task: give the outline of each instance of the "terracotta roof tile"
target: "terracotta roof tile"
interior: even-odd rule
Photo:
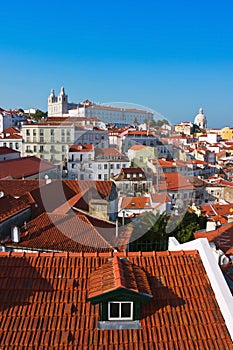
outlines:
[[[10,126],[12,127],[8,127],[7,129],[3,130],[3,133],[6,134],[6,133],[13,134],[19,134],[20,132],[18,128],[14,127]]]
[[[207,238],[209,242],[213,242],[215,243],[217,248],[222,250],[225,254],[229,255],[233,255],[233,223],[228,223],[230,224],[225,224],[212,231],[206,232],[206,230],[198,231],[197,230],[194,234],[195,239],[202,238]]]
[[[66,185],[76,193],[79,193],[88,189],[92,187],[96,189],[99,193],[102,198],[108,197],[110,194],[113,184],[113,182],[111,181],[103,181],[83,180],[78,180],[80,181],[72,180],[63,180],[63,184],[65,184]]]
[[[3,221],[8,219],[13,216],[18,214],[23,211],[29,208],[30,208],[30,206],[26,200],[22,198],[20,199],[16,199],[13,197],[9,195],[0,198],[0,222],[4,222]]]
[[[95,151],[95,155],[96,159],[101,158],[112,157],[116,157],[126,159],[126,157],[120,152],[115,148],[96,148]]]
[[[13,154],[20,153],[20,152],[8,147],[4,146],[3,146],[1,147],[0,148],[0,155],[11,154]],[[5,159],[4,163],[6,161]]]
[[[1,161],[0,164],[0,177],[1,179],[9,177],[9,176],[15,179],[19,179],[32,176],[40,173],[45,171],[56,170],[56,166],[55,166],[50,163],[33,156],[31,157],[26,157],[8,160]]]
[[[94,152],[94,145],[92,144],[74,144],[76,145],[71,145],[69,149],[69,152]]]
[[[26,179],[28,180],[0,180],[0,191],[2,191],[5,195],[8,194],[15,197],[20,197],[27,193],[31,191],[39,188],[40,186],[45,185],[45,181],[31,180]]]
[[[152,209],[152,207],[150,197],[147,197],[140,196],[136,197],[123,197],[122,200],[121,204],[121,208],[126,209]]]
[[[141,145],[135,145],[131,147],[130,150],[137,151],[148,148],[151,148],[149,146]]]
[[[173,173],[163,173],[161,176],[161,180],[159,184],[160,191],[161,190],[173,191],[190,190],[194,190],[194,188],[190,183],[184,176],[177,172]]]
[[[96,296],[102,295],[104,293],[121,288],[130,290],[136,293],[141,293],[146,294],[152,296],[152,293],[145,272],[137,266],[124,259],[124,261],[115,255],[113,259],[91,274],[89,281],[89,291],[88,298],[90,299]]]
[[[4,244],[7,246],[12,246],[22,248],[55,251],[80,252],[81,251],[91,252],[100,251],[112,251],[113,248],[90,222],[83,214],[78,216],[72,213],[68,215],[51,213],[42,213],[40,216],[28,222],[26,232],[24,227],[21,228],[20,241],[19,243],[12,243],[10,239]]]
[[[97,330],[97,323],[100,311],[100,305],[92,305],[87,301],[88,279],[93,272],[106,265],[107,259],[112,257],[112,253],[91,254],[83,253],[63,253],[31,254],[0,253],[0,294],[1,298],[0,309],[1,324],[0,339],[0,347],[7,349],[56,349],[60,348],[82,350],[114,350],[118,349],[127,350],[149,350],[153,349],[164,350],[196,349],[211,350],[223,349],[228,350],[232,349],[233,344],[225,324],[203,265],[198,253],[194,251],[173,253],[163,252],[159,254],[151,252],[147,255],[132,252],[127,255],[128,261],[146,272],[151,290],[154,296],[149,303],[141,307],[141,329],[135,330]],[[118,257],[127,257],[122,253],[118,253]],[[73,278],[74,283],[69,285]]]

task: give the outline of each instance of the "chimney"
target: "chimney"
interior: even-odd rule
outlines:
[[[20,234],[19,227],[17,226],[13,226],[11,230],[11,238],[13,243],[19,243],[20,241]]]
[[[116,238],[118,238],[118,219],[116,219]]]
[[[216,224],[214,220],[208,220],[206,224],[206,232],[215,231],[216,229]]]
[[[45,180],[46,184],[52,183],[51,182],[51,180],[47,174],[45,176]]]

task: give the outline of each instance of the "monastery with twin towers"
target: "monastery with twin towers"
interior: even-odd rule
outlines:
[[[68,96],[65,92],[64,86],[62,87],[60,92],[56,97],[54,90],[52,90],[48,98],[48,117],[56,116],[63,117],[95,117],[107,124],[113,124],[126,125],[133,124],[136,120],[139,124],[144,123],[145,119],[149,120],[154,118],[154,114],[153,112],[141,109],[116,107],[108,105],[103,105],[97,104],[88,100],[80,103],[72,103],[68,102]]]

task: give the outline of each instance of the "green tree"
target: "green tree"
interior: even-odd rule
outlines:
[[[177,217],[178,216],[167,217],[166,213],[160,214],[158,213],[155,215],[151,212],[147,213],[142,213],[139,217],[132,221],[132,226],[133,230],[132,239],[130,250],[140,249],[140,243],[142,250],[145,244],[151,243],[152,250],[160,242],[162,243],[168,241],[169,236],[173,236],[177,238],[177,239],[181,244],[194,239],[193,235],[195,231],[205,228],[206,224],[206,218],[201,216],[199,217],[194,213],[190,212],[186,212],[183,218]],[[169,234],[166,232],[170,232]]]
[[[40,110],[36,110],[36,113],[31,117],[35,120],[38,121],[43,118],[46,118],[47,116],[47,112],[44,112]]]

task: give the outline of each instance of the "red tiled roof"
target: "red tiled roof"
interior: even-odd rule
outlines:
[[[129,150],[135,150],[133,151],[141,150],[146,148],[150,148],[148,146],[142,145],[136,145],[132,146]]]
[[[15,197],[20,197],[30,192],[30,201],[28,197],[27,202],[30,203],[36,202],[37,206],[33,208],[33,217],[40,215],[43,211],[52,212],[57,210],[57,213],[66,213],[74,206],[78,203],[78,208],[85,210],[88,210],[88,205],[90,198],[97,198],[108,199],[112,189],[115,185],[112,181],[89,181],[63,180],[65,181],[58,180],[54,180],[50,183],[46,185],[44,180],[0,180],[0,191],[2,191],[4,195],[9,194]],[[92,196],[88,198],[88,192]]]
[[[121,208],[128,209],[152,209],[151,202],[150,198],[148,197],[139,196],[137,197],[123,197],[122,200],[121,204]]]
[[[158,161],[160,165],[163,168],[171,168],[182,167],[186,167],[187,165],[187,163],[182,161],[176,160],[170,161],[162,159],[157,159],[159,160],[154,160],[153,163],[156,164],[157,164]]]
[[[159,186],[160,190],[174,191],[187,190],[194,190],[194,187],[188,182],[184,176],[177,172],[173,173],[165,173],[161,175],[161,183],[159,183]]]
[[[118,229],[118,234],[116,238],[116,224],[112,222],[105,220],[85,212],[76,207],[73,213],[79,216],[80,214],[85,216],[88,220],[98,231],[101,235],[112,247],[116,247],[119,251],[125,250],[130,240],[132,233],[133,229],[131,225],[119,226]]]
[[[8,129],[3,130],[3,133],[15,134],[19,134],[20,133],[19,129],[16,128],[11,126],[11,127],[6,128]]]
[[[151,194],[152,201],[155,203],[159,203],[170,202],[171,200],[167,194],[165,193],[154,193],[156,194]]]
[[[11,154],[19,153],[21,152],[17,151],[5,146],[1,146],[3,147],[0,147],[0,155]],[[6,162],[5,160],[4,162]],[[0,163],[1,165],[1,161]]]
[[[99,318],[100,310],[100,305],[91,305],[87,300],[87,280],[94,271],[104,265],[113,253],[101,253],[97,254],[83,253],[36,253],[0,253],[0,293],[1,297],[0,312],[1,323],[0,342],[0,347],[4,349],[30,350],[38,349],[113,350],[150,350],[155,349],[164,350],[191,349],[214,350],[218,349],[231,350],[233,345],[207,275],[198,253],[194,251],[187,252],[165,252],[127,253],[129,262],[144,270],[148,277],[149,284],[153,297],[150,302],[142,307],[140,319],[141,329],[129,330],[97,330],[97,322]],[[122,252],[118,257],[127,257]]]
[[[103,181],[83,180],[78,180],[80,181],[74,180],[63,180],[63,183],[66,185],[76,193],[79,193],[86,190],[86,189],[90,189],[92,187],[96,189],[102,198],[108,197],[110,194],[112,187],[114,183],[111,181]]]
[[[24,195],[26,193],[36,189],[43,185],[45,185],[45,181],[31,180],[0,180],[0,191],[6,194],[4,195],[9,194],[14,197],[20,197]]]
[[[71,145],[69,149],[69,152],[90,152],[94,151],[94,145],[92,144],[79,144],[75,145]]]
[[[127,158],[125,157],[124,157],[122,153],[120,152],[115,148],[96,148],[95,151],[95,157],[99,158],[100,157],[114,157]]]
[[[104,265],[92,273],[89,280],[89,284],[88,297],[89,299],[117,289],[126,289],[140,294],[141,293],[153,296],[152,294],[145,271],[134,265],[129,261],[125,259],[121,259],[115,255],[112,260],[108,262]]]
[[[21,198],[20,199],[16,199],[13,197],[9,195],[3,196],[5,197],[0,198],[0,222],[1,222],[8,219],[13,216],[18,214],[23,211],[29,208],[30,208],[30,206],[27,202]]]
[[[26,179],[28,180],[0,180],[0,191],[2,191],[5,195],[9,194],[14,197],[20,197],[29,192],[33,190],[37,189],[41,186],[45,185],[45,181],[40,180],[30,180]]]
[[[128,131],[128,135],[140,135],[149,136],[153,136],[153,134],[151,133],[147,133],[149,132],[145,130],[141,131],[133,130],[135,131]]]
[[[137,174],[141,173],[144,174],[144,172],[141,168],[137,167],[135,168],[132,167],[128,168],[123,168],[120,170],[126,174],[139,173]]]
[[[22,139],[22,136],[17,134],[13,134],[3,137],[3,139]]]
[[[20,238],[20,242],[16,244],[9,241],[5,244],[22,248],[57,251],[79,252],[81,251],[85,252],[106,251],[113,250],[113,247],[107,242],[93,225],[89,221],[86,216],[82,215],[77,216],[72,213],[68,215],[49,213],[44,213],[27,223],[27,230],[25,230],[24,225],[21,230]]]
[[[121,107],[113,107],[111,106],[99,105],[92,104],[90,105],[85,106],[86,109],[98,109],[105,110],[118,111],[122,111],[122,109]],[[141,114],[142,113],[151,113],[151,112],[144,110],[132,109],[128,108],[124,108],[123,110],[126,112],[137,113]]]
[[[223,204],[215,203],[217,204],[213,204],[212,206],[217,214],[217,215],[224,216],[233,215],[233,203],[229,204]]]
[[[146,177],[144,172],[141,168],[137,167],[138,168],[122,168],[119,174],[118,174],[113,177],[115,181],[127,180],[128,181],[139,181],[146,180]],[[129,177],[126,175],[130,174],[130,176]]]
[[[1,161],[0,164],[0,178],[13,177],[11,178],[20,179],[25,177],[29,177],[46,171],[56,170],[56,166],[55,166],[50,163],[33,156],[32,157],[28,157],[20,158],[9,160]]]
[[[209,242],[214,242],[218,248],[219,249],[221,249],[224,253],[228,255],[232,255],[233,253],[233,223],[228,223],[230,224],[225,224],[212,231],[206,232],[206,230],[198,231],[197,230],[194,234],[195,239],[202,238],[207,238]]]

